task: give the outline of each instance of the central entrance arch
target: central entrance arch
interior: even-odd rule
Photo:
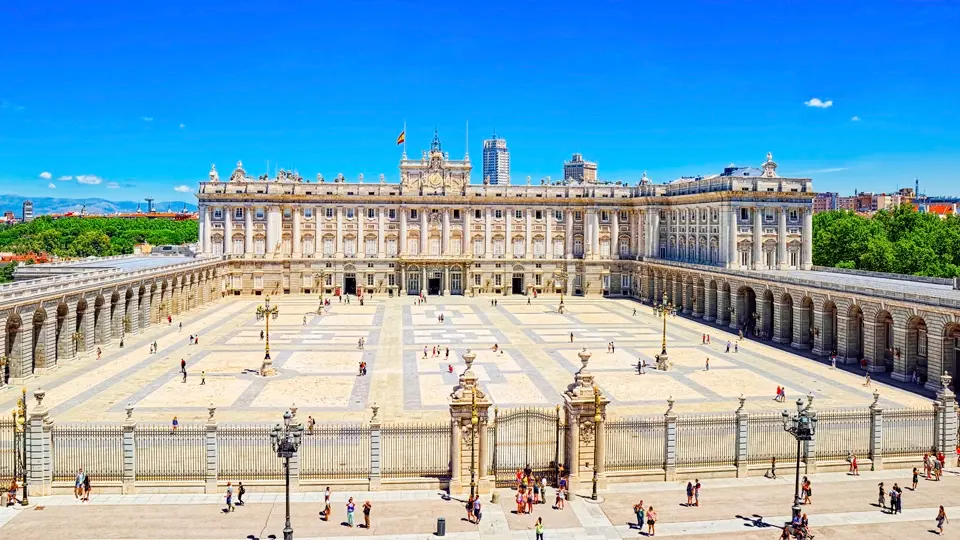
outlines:
[[[513,267],[512,282],[512,294],[524,294],[524,277],[523,268],[520,264]]]
[[[348,265],[344,267],[343,293],[353,295],[357,294],[357,281],[355,269],[354,265]]]

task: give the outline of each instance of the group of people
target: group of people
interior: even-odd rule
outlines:
[[[91,483],[89,475],[82,468],[79,468],[75,478],[74,494],[76,499],[82,502],[88,502],[91,491]]]
[[[345,506],[346,514],[346,525],[351,528],[354,527],[355,521],[356,504],[353,497],[349,497]],[[325,521],[329,522],[332,511],[331,500],[331,490],[329,486],[325,489],[324,496],[324,507],[320,514],[321,518]],[[363,528],[370,529],[371,525],[371,521],[372,504],[368,499],[361,507],[364,519]]]
[[[637,528],[642,531],[644,523],[647,525],[647,536],[655,536],[655,526],[657,519],[657,514],[652,505],[646,508],[644,506],[644,501],[640,500],[633,508],[636,515],[637,523]]]
[[[235,511],[235,507],[244,505],[243,497],[246,492],[246,490],[242,482],[239,482],[237,492],[237,499],[234,503],[233,496],[233,489],[232,482],[227,482],[225,497],[227,506],[225,510],[227,513]]]
[[[367,365],[366,361],[360,361],[358,365],[358,376],[363,376],[367,375]]]
[[[779,385],[778,384],[776,391],[776,395],[774,401],[781,402],[785,402],[786,400],[785,388]]]
[[[923,461],[924,473],[928,480],[932,478],[937,481],[939,481],[942,475],[943,468],[945,467],[945,456],[942,451],[935,454],[925,453]],[[958,457],[958,463],[960,463],[960,457]]]

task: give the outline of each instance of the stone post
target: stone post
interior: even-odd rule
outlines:
[[[460,376],[458,384],[450,396],[451,432],[451,471],[450,494],[469,494],[471,482],[471,470],[473,471],[478,494],[490,492],[493,486],[486,474],[484,460],[486,449],[486,434],[491,403],[483,390],[479,387],[476,376],[471,367],[477,355],[468,349],[462,356],[467,367]]]
[[[676,478],[676,460],[677,438],[677,415],[673,412],[674,400],[671,395],[667,400],[668,408],[664,415],[664,469],[666,481],[674,481]]]
[[[936,442],[937,449],[948,455],[957,447],[957,408],[956,395],[948,388],[952,377],[946,372],[940,377],[941,383],[941,388],[937,395],[937,401],[939,412],[939,417],[935,423],[938,427]]]
[[[25,426],[27,439],[27,471],[29,486],[29,496],[43,496],[51,494],[52,482],[52,456],[51,439],[52,423],[49,418],[49,410],[41,404],[46,392],[39,388],[33,393],[37,404],[29,410],[29,415],[26,421],[29,425]]]
[[[374,491],[379,490],[381,485],[381,420],[378,414],[379,406],[375,401],[372,407],[372,416],[370,420],[370,467],[369,490]]]
[[[810,440],[805,442],[804,447],[804,457],[806,465],[806,473],[809,474],[817,473],[816,448],[816,433],[814,432]],[[814,397],[812,393],[807,395],[808,402],[805,409],[811,418],[816,418],[816,410],[812,408],[812,405]]]
[[[883,420],[883,410],[879,403],[880,393],[876,388],[873,393],[873,401],[869,407],[871,418],[870,453],[870,457],[872,462],[871,470],[877,471],[883,469],[883,436],[882,432]]]
[[[290,486],[291,492],[297,492],[300,488],[300,468],[301,452],[297,451],[289,460],[290,476]],[[295,426],[298,425],[297,414],[298,409],[295,403],[293,403],[290,408],[291,416],[291,424]]]
[[[217,429],[218,425],[215,416],[216,407],[211,404],[208,408],[208,418],[205,424],[206,444],[206,464],[205,487],[205,493],[217,493],[218,464]]]
[[[739,406],[735,413],[736,429],[736,459],[737,477],[746,477],[748,472],[747,462],[748,448],[748,419],[749,415],[744,409],[746,398],[741,394],[739,398]]]
[[[571,493],[575,493],[580,487],[581,478],[592,480],[595,465],[596,466],[599,490],[606,487],[606,478],[604,470],[604,446],[605,442],[604,427],[605,409],[610,400],[601,394],[594,381],[594,375],[588,371],[588,364],[592,354],[584,348],[578,355],[581,362],[581,368],[575,375],[574,381],[563,394],[569,434],[566,444],[566,453],[568,461],[568,486]]]
[[[134,407],[129,404],[125,407],[126,416],[122,426],[123,464],[122,487],[122,493],[127,494],[136,492],[135,479],[136,481],[136,453],[135,434],[137,423],[133,418]]]

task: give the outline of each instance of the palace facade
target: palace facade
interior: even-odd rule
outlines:
[[[239,162],[227,181],[221,181],[215,167],[199,188],[200,251],[234,260],[228,287],[234,294],[335,292],[407,294],[518,294],[543,293],[636,295],[635,262],[647,259],[689,262],[723,268],[761,270],[811,269],[813,182],[808,178],[779,178],[770,153],[760,168],[728,168],[722,173],[706,177],[685,178],[666,184],[653,184],[645,177],[636,185],[579,179],[521,185],[471,184],[471,159],[452,160],[435,134],[431,147],[417,159],[401,158],[399,184],[387,184],[382,174],[377,182],[347,181],[340,174],[330,182],[319,175],[314,182],[281,170],[276,178],[250,178]]]

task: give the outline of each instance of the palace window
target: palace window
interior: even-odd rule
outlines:
[[[346,215],[347,219],[352,219],[354,218],[356,214],[356,210],[353,208],[346,208]]]
[[[791,251],[790,254],[790,266],[794,267],[798,267],[799,265],[799,252],[797,251]]]
[[[628,220],[628,213],[622,210],[619,214],[619,220],[625,224]]]
[[[582,221],[582,212],[580,211],[575,211],[574,214],[574,219],[577,223],[578,222]]]
[[[292,213],[290,208],[284,208],[283,211],[283,219],[290,219],[292,215]]]
[[[238,220],[242,220],[244,217],[244,210],[242,207],[238,207],[234,209],[234,219]]]
[[[325,217],[328,219],[332,219],[334,216],[334,209],[331,207],[327,207],[325,210]]]
[[[418,210],[416,209],[411,209],[410,212],[410,218],[411,220],[415,220],[418,219]]]
[[[324,238],[323,243],[323,252],[324,256],[331,257],[335,255],[335,247],[333,238]]]
[[[545,243],[543,238],[536,238],[533,242],[533,252],[534,257],[538,258],[542,258],[545,254]]]
[[[263,276],[261,275],[255,275],[254,278],[254,289],[259,289],[257,290],[263,289]]]
[[[515,210],[515,219],[519,220],[523,218],[523,211],[521,210]]]
[[[480,238],[475,238],[473,244],[473,255],[479,256],[484,254],[484,241]]]
[[[411,238],[413,239],[408,239],[407,253],[411,255],[415,255],[419,254],[419,240],[415,238]]]
[[[740,220],[743,221],[748,221],[749,219],[749,209],[747,208],[740,208]]]
[[[305,256],[313,256],[315,249],[315,241],[313,236],[307,235],[302,238],[302,251]]]
[[[554,217],[556,222],[562,223],[564,220],[564,212],[561,210],[555,210],[554,213]]]
[[[244,254],[244,236],[235,236],[233,239],[233,254]]]
[[[388,281],[388,286],[392,287],[396,285],[395,284],[396,277],[394,273],[390,273],[387,275]]]
[[[367,211],[367,217],[368,219],[372,219],[376,218],[376,209],[374,208],[368,208]]]
[[[604,223],[608,223],[610,220],[609,212],[604,210],[600,212],[600,221]]]
[[[482,211],[478,209],[477,208],[474,212],[474,215],[476,220],[480,220],[482,217]]]
[[[313,218],[314,214],[313,209],[312,207],[305,207],[303,210],[303,214],[306,219],[310,219]]]
[[[553,248],[554,258],[562,258],[564,253],[564,239],[553,239]]]
[[[764,211],[764,221],[767,222],[773,222],[774,218],[773,209],[767,207]]]
[[[629,256],[630,251],[629,242],[629,238],[621,238],[619,241],[619,248],[618,252],[622,258],[623,257]]]
[[[368,256],[373,256],[377,254],[377,240],[374,238],[367,238],[365,242],[365,254]]]
[[[397,254],[397,240],[391,238],[386,241],[386,255],[390,257],[395,257]]]
[[[459,209],[454,209],[453,212],[453,218],[454,220],[458,220],[461,219],[461,213]]]
[[[496,274],[495,275],[495,286],[499,287],[502,286],[502,274],[498,273]]]
[[[573,250],[574,256],[578,257],[583,255],[583,239],[578,237],[574,239],[574,243]]]
[[[215,220],[219,220],[223,219],[223,210],[219,208],[215,209],[214,208],[213,217]]]
[[[371,286],[370,287],[374,286],[375,278],[375,274],[371,273],[367,273],[367,286]]]
[[[289,237],[284,237],[281,242],[282,248],[282,253],[286,255],[292,254],[292,239]]]
[[[609,258],[611,254],[610,251],[610,241],[606,239],[600,241],[599,245],[600,253],[601,258]]]
[[[356,238],[345,238],[344,241],[344,255],[347,257],[354,257],[356,254]]]
[[[790,221],[798,221],[799,217],[799,212],[795,209],[791,209],[789,213],[789,217]]]
[[[494,211],[494,218],[500,220],[498,219],[502,219],[503,215],[503,211],[500,209],[498,209]]]
[[[537,286],[541,286],[543,285],[542,281],[542,274],[538,273],[534,275],[535,281],[535,285]]]
[[[390,208],[392,209],[388,209],[388,218],[392,220],[396,219],[396,209]]]
[[[628,274],[622,274],[621,277],[621,289],[624,290],[629,290],[631,286],[631,276]]]
[[[333,282],[333,275],[332,273],[329,273],[325,274],[325,285],[328,286],[332,286]],[[330,263],[327,263],[327,267],[331,267]]]
[[[543,214],[542,210],[536,210],[534,216],[535,220],[540,221],[543,219]]]
[[[265,216],[264,208],[260,207],[259,207],[255,209],[255,218],[258,220],[263,220]]]
[[[502,257],[504,254],[504,241],[501,237],[493,240],[493,253],[494,257]]]
[[[261,255],[265,254],[265,237],[256,237],[254,240],[254,253],[257,255]]]
[[[482,275],[478,273],[474,273],[474,285],[476,286],[480,286],[481,284],[482,279]]]

